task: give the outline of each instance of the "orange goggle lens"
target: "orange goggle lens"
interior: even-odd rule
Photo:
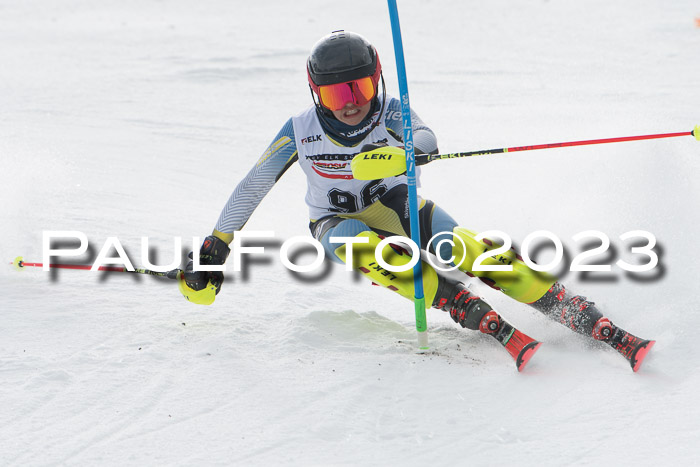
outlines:
[[[376,92],[372,78],[368,76],[363,78],[342,83],[319,86],[319,96],[321,104],[333,111],[342,109],[347,103],[351,102],[359,106],[367,104],[375,96]]]

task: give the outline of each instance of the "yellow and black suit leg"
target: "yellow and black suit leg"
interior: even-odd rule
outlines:
[[[535,271],[528,267],[514,249],[486,257],[480,264],[487,265],[512,266],[512,271],[473,271],[474,260],[482,254],[500,247],[495,241],[488,239],[476,240],[476,232],[456,226],[453,232],[456,238],[452,253],[459,268],[470,276],[477,277],[490,286],[523,303],[529,304],[549,318],[559,322],[578,333],[600,339],[600,331],[596,331],[597,324],[603,322],[603,315],[593,303],[582,296],[572,293],[552,275],[542,272]]]
[[[483,257],[480,262],[484,266],[511,267],[512,271],[474,271],[474,263],[479,256],[490,251],[500,248],[500,244],[488,238],[476,240],[477,232],[460,227],[454,227],[453,232],[455,245],[452,249],[453,260],[459,269],[472,277],[476,277],[491,287],[522,303],[531,304],[543,297],[556,282],[556,278],[548,274],[532,270],[512,248],[506,251]]]
[[[362,212],[333,215],[312,222],[310,226],[312,233],[322,244],[328,257],[339,263],[347,263],[351,253],[353,269],[360,271],[374,283],[385,287],[413,301],[415,294],[412,268],[401,272],[387,270],[380,265],[375,256],[376,248],[383,238],[396,235],[408,238],[408,214],[405,187],[395,187]],[[424,296],[427,307],[433,306],[439,309],[450,312],[453,319],[464,327],[471,329],[479,329],[485,315],[492,310],[490,306],[469,291],[462,283],[440,276],[428,262],[422,262]],[[386,263],[396,267],[406,266],[412,259],[408,251],[397,245],[390,245],[382,250],[382,258]],[[432,235],[431,222],[435,206],[431,201],[421,200],[420,209],[423,248]],[[352,251],[347,244],[330,242],[331,237],[362,238],[366,243],[352,245]]]

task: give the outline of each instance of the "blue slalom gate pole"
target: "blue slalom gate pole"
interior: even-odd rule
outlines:
[[[388,0],[388,3],[394,47],[399,85],[404,138],[404,145],[406,156],[407,177],[411,240],[420,248],[420,235],[415,157],[409,98],[402,41],[396,0]],[[418,335],[418,344],[420,349],[428,349],[427,325],[425,301],[423,286],[421,262],[419,258],[413,269],[414,279],[414,298],[416,327]]]

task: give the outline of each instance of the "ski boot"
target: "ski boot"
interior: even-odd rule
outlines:
[[[474,294],[462,283],[438,276],[438,286],[432,306],[441,310],[449,312],[452,319],[465,328],[479,331],[492,336],[506,349],[515,361],[518,371],[522,371],[525,366],[541,344],[515,328],[506,321],[483,300]]]
[[[595,340],[607,343],[627,359],[635,373],[644,359],[656,341],[644,340],[631,334],[616,326],[598,310],[594,303],[579,295],[573,295],[568,292],[563,285],[556,282],[544,296],[531,305],[549,317],[568,327],[579,334],[590,336]]]
[[[608,318],[602,317],[596,322],[592,332],[592,337],[597,340],[607,343],[622,355],[630,364],[634,372],[638,371],[644,359],[656,342],[652,340],[645,340],[631,334],[613,324]]]

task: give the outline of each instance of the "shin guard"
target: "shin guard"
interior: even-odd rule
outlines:
[[[388,288],[413,301],[415,294],[413,272],[412,268],[401,272],[389,271],[378,264],[375,254],[376,248],[382,240],[378,234],[372,231],[363,231],[356,236],[369,238],[367,243],[353,245],[352,255],[353,269],[359,270],[374,283]],[[399,246],[391,244],[391,248],[386,248],[381,252],[382,258],[386,263],[396,267],[404,266],[410,262],[412,258],[408,252]],[[426,299],[426,304],[430,304],[430,298],[434,296],[438,285],[438,276],[435,270],[428,264],[424,262],[422,266],[424,292]],[[334,251],[342,261],[347,263],[348,252],[347,247],[344,243]]]

